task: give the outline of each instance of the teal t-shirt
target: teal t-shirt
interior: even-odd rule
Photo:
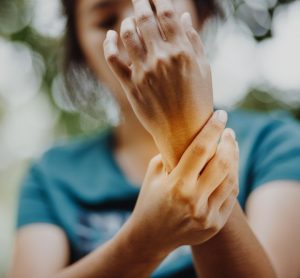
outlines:
[[[20,194],[17,227],[20,228],[31,223],[49,223],[61,227],[65,232],[68,238],[71,250],[71,261],[75,262],[114,236],[131,214],[138,196],[139,188],[130,183],[123,174],[113,157],[112,150],[113,145],[111,133],[108,132],[89,139],[79,140],[50,149],[40,160],[33,164],[23,183]],[[267,115],[236,110],[229,113],[229,119],[228,126],[235,130],[240,147],[240,193],[238,199],[243,208],[250,193],[260,186],[268,182],[276,180],[293,180],[300,181],[300,124],[284,113],[278,113]],[[171,253],[153,274],[153,277],[195,277],[189,246],[184,246]]]

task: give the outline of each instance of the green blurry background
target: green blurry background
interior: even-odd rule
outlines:
[[[61,12],[58,0],[0,0],[0,277],[5,277],[11,257],[18,187],[30,161],[40,155],[57,140],[64,140],[77,135],[87,135],[107,124],[105,120],[92,118],[84,114],[72,111],[64,105],[61,95],[60,78],[60,66],[62,51],[62,39],[65,21]],[[238,106],[247,109],[266,111],[281,109],[289,111],[296,117],[300,118],[300,1],[255,0],[249,1],[229,1],[226,7],[228,16],[225,24],[221,27],[207,28],[203,35],[207,42],[208,54],[212,62],[216,100],[217,105],[231,109]],[[213,28],[217,28],[218,32],[212,32]]]

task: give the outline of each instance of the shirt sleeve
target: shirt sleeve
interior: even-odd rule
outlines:
[[[53,216],[51,211],[51,207],[46,192],[45,183],[47,182],[41,170],[38,165],[33,165],[30,169],[22,183],[19,198],[17,217],[17,229],[29,224],[38,223],[42,223],[57,224]]]
[[[255,153],[253,163],[253,177],[254,177],[252,190],[268,182],[279,180],[285,180],[300,181],[300,124],[295,120],[289,117],[284,116],[284,118],[271,120],[263,129],[257,140],[257,145],[255,148]]]

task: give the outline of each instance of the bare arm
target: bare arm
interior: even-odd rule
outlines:
[[[248,221],[237,204],[232,215],[222,231],[213,238],[202,245],[192,248],[196,266],[198,270],[199,274],[209,277],[233,276],[234,277],[274,277],[275,275],[272,271],[271,261],[277,277],[299,277],[300,273],[300,256],[299,252],[300,248],[300,220],[299,216],[300,204],[300,187],[298,183],[289,181],[276,181],[263,186],[252,193],[247,203],[247,209]],[[219,267],[212,267],[217,264]]]
[[[273,264],[277,274],[281,278],[288,277],[293,278],[300,277],[300,219],[299,215],[300,209],[300,186],[299,182],[287,181],[275,181],[267,184],[254,191],[248,200],[246,210],[250,225],[266,251]]]
[[[258,240],[252,231],[238,203],[237,203],[228,221],[220,232],[213,238],[201,245],[193,246],[192,249],[194,259],[194,263],[198,273],[202,277],[254,277],[275,277],[275,273],[268,257]]]
[[[171,1],[163,0],[152,1],[156,8],[157,18],[165,34],[166,40],[162,40],[155,22],[153,12],[150,7],[148,0],[133,1],[135,8],[135,20],[131,19],[124,20],[121,27],[121,38],[126,48],[133,65],[130,70],[123,61],[118,48],[118,34],[114,32],[109,32],[104,43],[104,51],[108,63],[124,88],[129,101],[138,118],[153,137],[164,159],[168,172],[171,172],[193,138],[205,123],[212,110],[212,92],[210,68],[203,52],[203,48],[198,34],[193,28],[190,17],[186,15],[182,16],[180,23],[174,11]],[[205,273],[209,276],[215,274],[215,268],[208,262],[218,262],[218,269],[229,276],[255,274],[259,277],[274,277],[273,269],[266,254],[249,227],[245,218],[237,205],[233,214],[225,228],[215,237],[204,244],[192,248],[196,267],[201,275]],[[236,255],[233,247],[238,235],[241,252]],[[211,260],[216,249],[217,244],[221,254],[216,261]],[[146,46],[146,50],[143,49],[140,37],[136,29],[139,29]],[[228,267],[230,257],[230,264],[235,267]],[[178,92],[178,88],[185,89]]]
[[[228,165],[230,157],[237,157],[238,151],[233,135],[225,126],[225,122],[219,117],[218,111],[208,122],[185,152],[177,166],[171,173],[167,174],[159,155],[151,160],[134,210],[130,218],[115,237],[78,262],[70,266],[68,260],[69,255],[67,240],[61,229],[51,225],[32,225],[20,230],[17,237],[16,254],[12,277],[70,278],[91,277],[148,277],[165,257],[179,246],[200,244],[212,237],[223,227],[231,212],[234,202],[228,195],[222,196],[212,196],[215,187],[228,176],[227,167],[220,171],[216,171],[219,165]],[[231,183],[222,183],[221,190],[232,192]],[[208,198],[213,205],[209,207],[210,214],[205,210]],[[216,154],[213,158],[209,159],[216,148]],[[219,210],[225,202],[227,208]],[[208,147],[203,153],[203,146]]]
[[[20,229],[17,233],[15,242],[13,262],[11,268],[10,278],[48,277],[59,271],[68,264],[69,256],[69,250],[67,238],[62,230],[54,225],[46,224],[32,224]]]
[[[58,273],[54,278],[89,278],[108,277],[106,278],[115,277],[149,277],[155,269],[166,256],[168,254],[153,248],[149,248],[149,244],[146,242],[136,242],[129,224],[130,220],[124,224],[124,225],[118,234],[112,239],[81,260]]]
[[[32,224],[20,230],[17,235],[15,247],[15,252],[10,278],[54,278],[71,278],[111,277],[148,277],[162,260],[165,256],[157,252],[150,248],[144,248],[141,244],[137,244],[131,239],[130,232],[126,224],[116,236],[111,240],[97,249],[89,255],[84,258],[73,265],[69,266],[69,250],[67,238],[62,230],[56,226],[45,224]]]

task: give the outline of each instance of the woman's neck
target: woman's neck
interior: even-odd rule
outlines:
[[[148,133],[137,119],[133,112],[132,115],[124,114],[123,115],[122,123],[115,129],[114,134],[114,148],[113,150],[115,158],[119,166],[124,174],[133,184],[137,185],[141,185],[148,166],[149,162],[151,158],[158,154],[158,150],[151,135]]]
[[[121,122],[119,126],[115,128],[114,135],[116,143],[118,147],[124,147],[128,148],[142,146],[152,149],[155,145],[152,137],[143,126],[132,111],[127,111],[126,113],[122,113],[122,118]]]

